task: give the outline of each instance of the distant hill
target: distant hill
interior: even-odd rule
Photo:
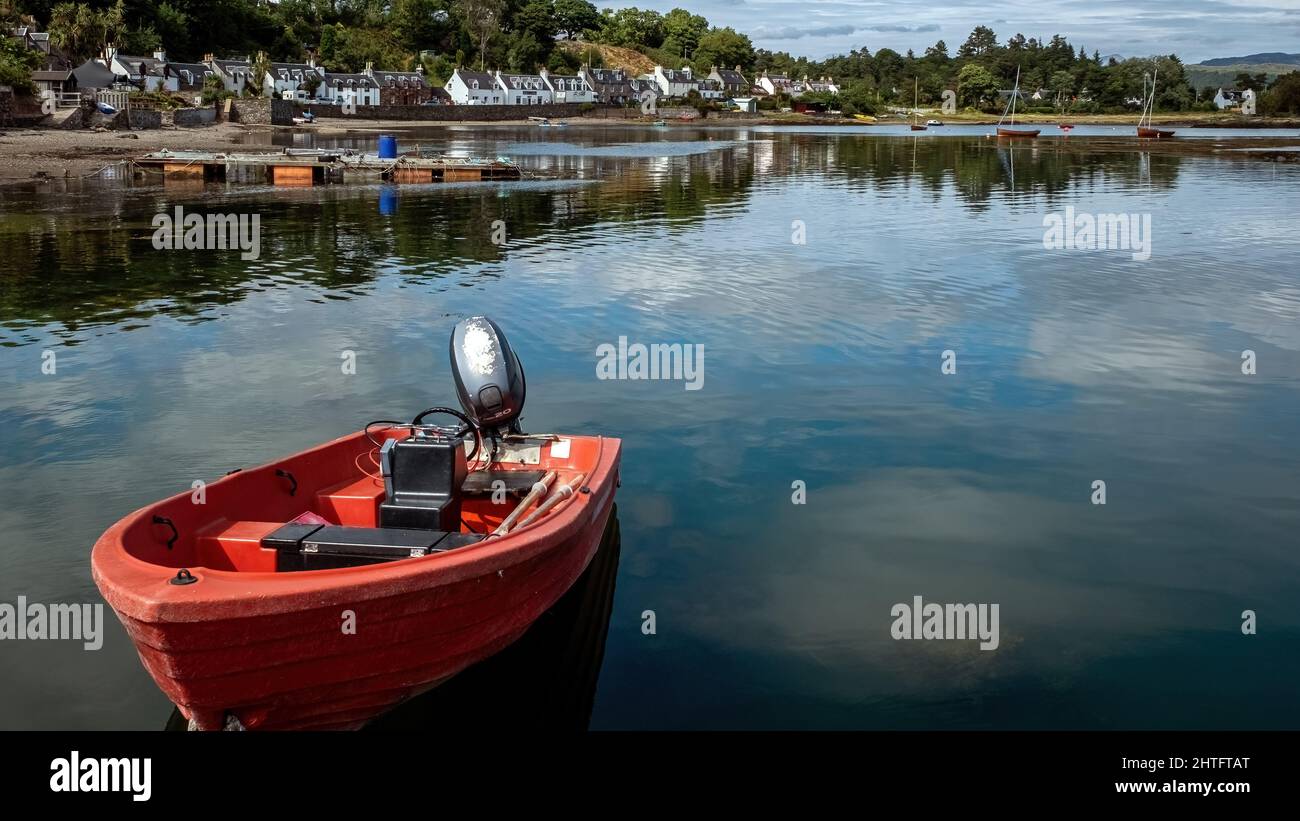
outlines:
[[[1278,75],[1300,70],[1300,64],[1274,63],[1236,63],[1221,65],[1185,65],[1184,70],[1185,76],[1193,88],[1199,89],[1207,87],[1234,87],[1236,75],[1244,72],[1252,75],[1262,73],[1266,75],[1270,81]]]
[[[1203,61],[1197,65],[1204,66],[1228,66],[1273,64],[1280,65],[1288,65],[1300,67],[1300,53],[1294,54],[1279,52],[1268,52],[1266,53],[1258,53],[1241,57],[1216,58]]]

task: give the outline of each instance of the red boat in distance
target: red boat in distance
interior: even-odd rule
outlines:
[[[1144,91],[1143,110],[1136,129],[1137,135],[1140,139],[1164,139],[1171,138],[1176,134],[1174,130],[1154,128],[1152,121],[1156,88],[1156,82],[1158,75],[1158,69],[1151,75],[1143,74]],[[1147,87],[1148,80],[1150,84],[1150,90],[1148,94]]]
[[[452,337],[452,365],[464,412],[434,407],[406,423],[374,422],[355,433],[253,469],[234,472],[206,486],[204,503],[196,504],[190,490],[135,511],[111,527],[95,544],[91,562],[94,581],[125,627],[148,673],[195,729],[351,729],[512,644],[575,583],[601,543],[619,482],[620,440],[599,436],[523,435],[517,425],[524,398],[523,370],[498,326],[481,316],[458,323]],[[443,429],[423,421],[434,412],[452,415],[464,423]]]
[[[1015,83],[1009,99],[1008,105],[998,123],[996,134],[998,138],[1024,138],[1029,139],[1036,138],[1040,133],[1040,129],[1018,129],[1002,126],[1003,120],[1008,120],[1008,126],[1014,126],[1015,103],[1019,93],[1018,86],[1020,70],[1018,65]]]

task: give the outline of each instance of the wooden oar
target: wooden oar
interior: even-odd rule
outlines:
[[[533,485],[529,492],[514,510],[507,517],[488,537],[506,535],[514,523],[531,504],[547,492],[550,485],[557,475],[555,471],[548,471],[540,480]]]

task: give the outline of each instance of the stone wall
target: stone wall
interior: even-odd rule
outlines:
[[[355,114],[343,114],[340,106],[295,104],[295,116],[308,107],[318,119],[347,120],[400,120],[437,122],[522,120],[531,117],[561,118],[581,116],[583,104],[575,103],[566,103],[536,106],[502,105],[409,105],[356,106]]]
[[[692,107],[659,107],[656,113],[659,118],[667,120],[671,119],[690,120],[701,118],[700,112],[696,109]]]
[[[176,127],[197,127],[211,124],[217,121],[217,110],[215,105],[201,108],[183,108],[170,111],[164,119]]]
[[[292,125],[292,119],[296,114],[295,103],[286,100],[259,97],[255,98],[239,98],[230,100],[230,121],[253,125]]]
[[[162,114],[159,110],[141,109],[131,107],[128,112],[128,118],[129,128],[134,129],[159,129],[162,125]]]

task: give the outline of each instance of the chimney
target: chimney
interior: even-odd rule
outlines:
[[[203,58],[203,63],[210,64],[214,62],[214,55],[211,53],[206,53]]]
[[[415,69],[416,74],[424,75],[425,71],[423,63],[418,63]]]
[[[544,79],[548,77],[549,75],[547,68],[544,66],[539,69],[539,75]]]
[[[369,76],[373,76],[373,62],[368,61],[365,65],[362,73]]]
[[[160,49],[153,52],[153,56],[155,60],[162,62],[166,62],[167,58],[165,50]]]

